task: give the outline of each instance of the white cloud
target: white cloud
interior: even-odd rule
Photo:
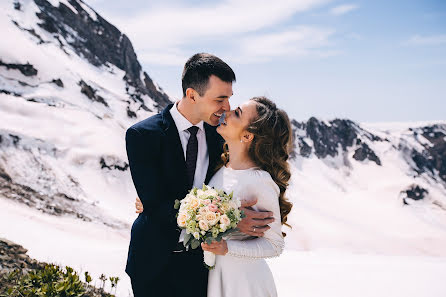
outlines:
[[[446,44],[446,34],[441,34],[439,35],[433,35],[427,36],[415,35],[410,38],[406,43],[406,44],[413,45],[437,45]]]
[[[173,66],[184,65],[185,61],[189,58],[190,55],[188,55],[176,48],[171,50],[151,49],[138,51],[138,54],[137,54],[139,61],[147,63],[160,65]]]
[[[343,4],[345,5],[340,5],[335,7],[330,10],[331,14],[336,15],[342,15],[357,9],[360,6],[353,4]]]
[[[272,5],[270,0],[224,0],[226,1],[203,3],[187,6],[186,2],[165,3],[131,17],[114,16],[110,19],[131,39],[140,60],[150,64],[173,65],[182,65],[191,54],[190,49],[194,52],[204,48],[218,49],[219,53],[223,53],[227,56],[237,56],[239,61],[243,56],[245,63],[257,62],[281,55],[296,56],[306,55],[324,44],[332,32],[325,29],[320,29],[302,26],[291,30],[280,28],[284,23],[298,13],[306,12],[332,0],[282,0]],[[254,42],[261,45],[260,49],[250,45]],[[327,52],[320,51],[322,56],[328,56]],[[273,31],[277,33],[262,33]]]
[[[308,56],[306,55],[314,54],[321,57],[332,56],[334,51],[326,47],[330,45],[329,38],[334,32],[332,29],[303,26],[299,26],[292,29],[280,32],[274,33],[250,36],[242,39],[240,45],[240,51],[241,55],[238,60],[241,62],[260,62],[269,60],[270,58],[282,56],[291,57]]]
[[[236,35],[259,30],[282,22],[299,12],[306,11],[328,1],[329,0],[282,0],[272,5],[270,0],[228,0],[215,4],[201,4],[197,6],[179,6],[159,7],[131,18],[113,17],[114,21],[135,43],[138,48],[156,48],[160,49],[173,46],[177,46],[187,43],[192,43],[197,40],[212,40],[224,38],[231,38]]]

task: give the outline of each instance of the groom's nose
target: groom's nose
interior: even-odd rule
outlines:
[[[222,108],[225,112],[230,111],[230,105],[229,100],[227,97],[224,101],[223,106]]]

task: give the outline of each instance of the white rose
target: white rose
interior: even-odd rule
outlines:
[[[217,191],[214,189],[210,188],[206,191],[206,195],[211,196],[217,197],[218,195]]]
[[[208,211],[207,207],[201,207],[199,210],[199,214],[202,215],[203,215]]]
[[[185,198],[183,199],[186,200],[187,202],[194,198],[196,197],[192,194],[187,194]]]
[[[231,222],[227,215],[225,214],[221,216],[220,219],[220,223],[227,227],[228,226],[232,223]]]
[[[216,224],[218,221],[217,217],[217,213],[212,212],[208,211],[210,212],[206,212],[204,217],[207,222],[212,226]]]
[[[187,208],[187,203],[183,203],[183,201],[180,205],[180,211],[181,211]]]
[[[180,212],[177,218],[177,223],[179,227],[185,227],[186,225],[187,218],[187,214],[183,212]]]
[[[194,232],[193,234],[194,238],[198,240],[200,237],[199,232]]]
[[[221,211],[222,209],[223,213],[227,212],[230,208],[230,207],[227,203],[223,203],[221,206]]]
[[[233,209],[239,208],[239,207],[236,201],[232,200],[229,202],[229,206],[232,210]]]
[[[207,222],[203,220],[200,220],[199,222],[199,226],[201,230],[206,231],[210,230],[209,229],[209,226]]]
[[[195,198],[190,199],[189,204],[188,202],[188,206],[190,209],[194,209],[198,208],[199,204],[200,206],[200,200],[194,197]]]
[[[189,221],[192,217],[192,215],[189,210],[186,214],[186,220]]]

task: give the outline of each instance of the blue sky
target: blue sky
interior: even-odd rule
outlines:
[[[129,36],[144,70],[174,98],[181,98],[181,72],[186,59],[197,52],[207,52],[215,54],[230,64],[237,76],[231,103],[234,107],[253,96],[266,95],[287,111],[290,116],[298,120],[305,120],[312,116],[323,119],[346,118],[361,122],[446,120],[446,1],[388,1],[282,0],[170,1],[150,1],[86,0],[95,10]]]

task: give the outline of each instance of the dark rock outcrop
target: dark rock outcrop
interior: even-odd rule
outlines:
[[[416,166],[415,171],[420,174],[424,172],[434,175],[438,173],[438,177],[443,181],[446,182],[446,124],[441,125],[437,124],[438,125],[427,126],[416,129],[409,129],[413,131],[416,138],[420,135],[429,141],[429,145],[424,142],[419,143],[424,147],[424,151],[418,151],[412,148],[411,157]]]
[[[137,116],[137,114],[128,107],[127,108],[127,116],[130,118],[136,118]]]
[[[381,162],[379,158],[374,152],[375,151],[371,150],[369,146],[365,143],[361,143],[361,146],[355,150],[355,154],[354,152],[353,158],[359,161],[363,161],[366,159],[367,159],[374,162],[378,165],[381,165]]]
[[[95,102],[101,103],[107,107],[109,107],[108,103],[106,102],[104,98],[96,94],[97,90],[96,90],[82,80],[78,83],[80,87],[81,85],[81,93],[82,93],[88,97],[90,99]]]
[[[14,25],[16,25],[20,30],[28,32],[30,34],[37,39],[39,44],[41,44],[45,43],[45,42],[40,35],[36,33],[35,29],[30,29],[24,28],[21,26],[15,21],[13,21]]]
[[[58,86],[63,88],[64,86],[64,85],[61,79],[52,79],[54,80],[50,81]]]
[[[427,190],[422,187],[418,185],[413,184],[406,189],[401,192],[403,195],[403,203],[407,205],[408,204],[406,200],[407,199],[420,200],[424,199],[427,194],[429,193],[428,190]]]
[[[299,139],[298,141],[298,145],[300,149],[300,155],[304,157],[308,157],[310,156],[312,151],[312,147],[308,144],[303,139]]]
[[[14,9],[21,11],[21,3],[17,1],[15,1],[14,4]]]
[[[101,169],[117,170],[122,171],[127,171],[129,167],[129,165],[127,162],[120,160],[115,159],[117,158],[110,157],[106,157],[108,158],[101,157],[100,161]]]
[[[26,254],[27,250],[21,246],[1,237],[0,239],[0,273],[7,273],[17,269],[24,271],[32,269],[37,269],[42,267],[47,263],[40,263],[36,260],[32,259]]]
[[[0,89],[0,93],[8,95],[11,95],[17,97],[21,97],[22,95],[20,93],[14,92],[8,90],[2,89]]]
[[[316,156],[320,158],[324,158],[328,156],[336,156],[340,145],[344,151],[348,147],[352,146],[354,141],[357,137],[356,126],[352,121],[336,119],[330,122],[331,125],[329,126],[313,117],[307,122],[306,130],[308,135],[313,142]]]
[[[23,75],[28,76],[33,76],[37,75],[38,71],[29,63],[24,64],[4,63],[1,59],[0,61],[0,66],[6,67],[8,70],[11,69],[17,70],[21,72]]]
[[[353,158],[359,161],[363,161],[367,159],[381,166],[381,161],[374,151],[364,142],[360,138],[368,139],[368,141],[383,141],[381,138],[364,130],[352,121],[344,119],[336,119],[329,122],[320,121],[313,117],[306,122],[299,122],[292,120],[293,133],[295,137],[295,141],[298,148],[298,155],[307,158],[313,153],[319,158],[325,158],[329,156],[333,157],[337,156],[340,150],[345,152],[350,147],[356,148]],[[310,139],[312,144],[308,143]]]

